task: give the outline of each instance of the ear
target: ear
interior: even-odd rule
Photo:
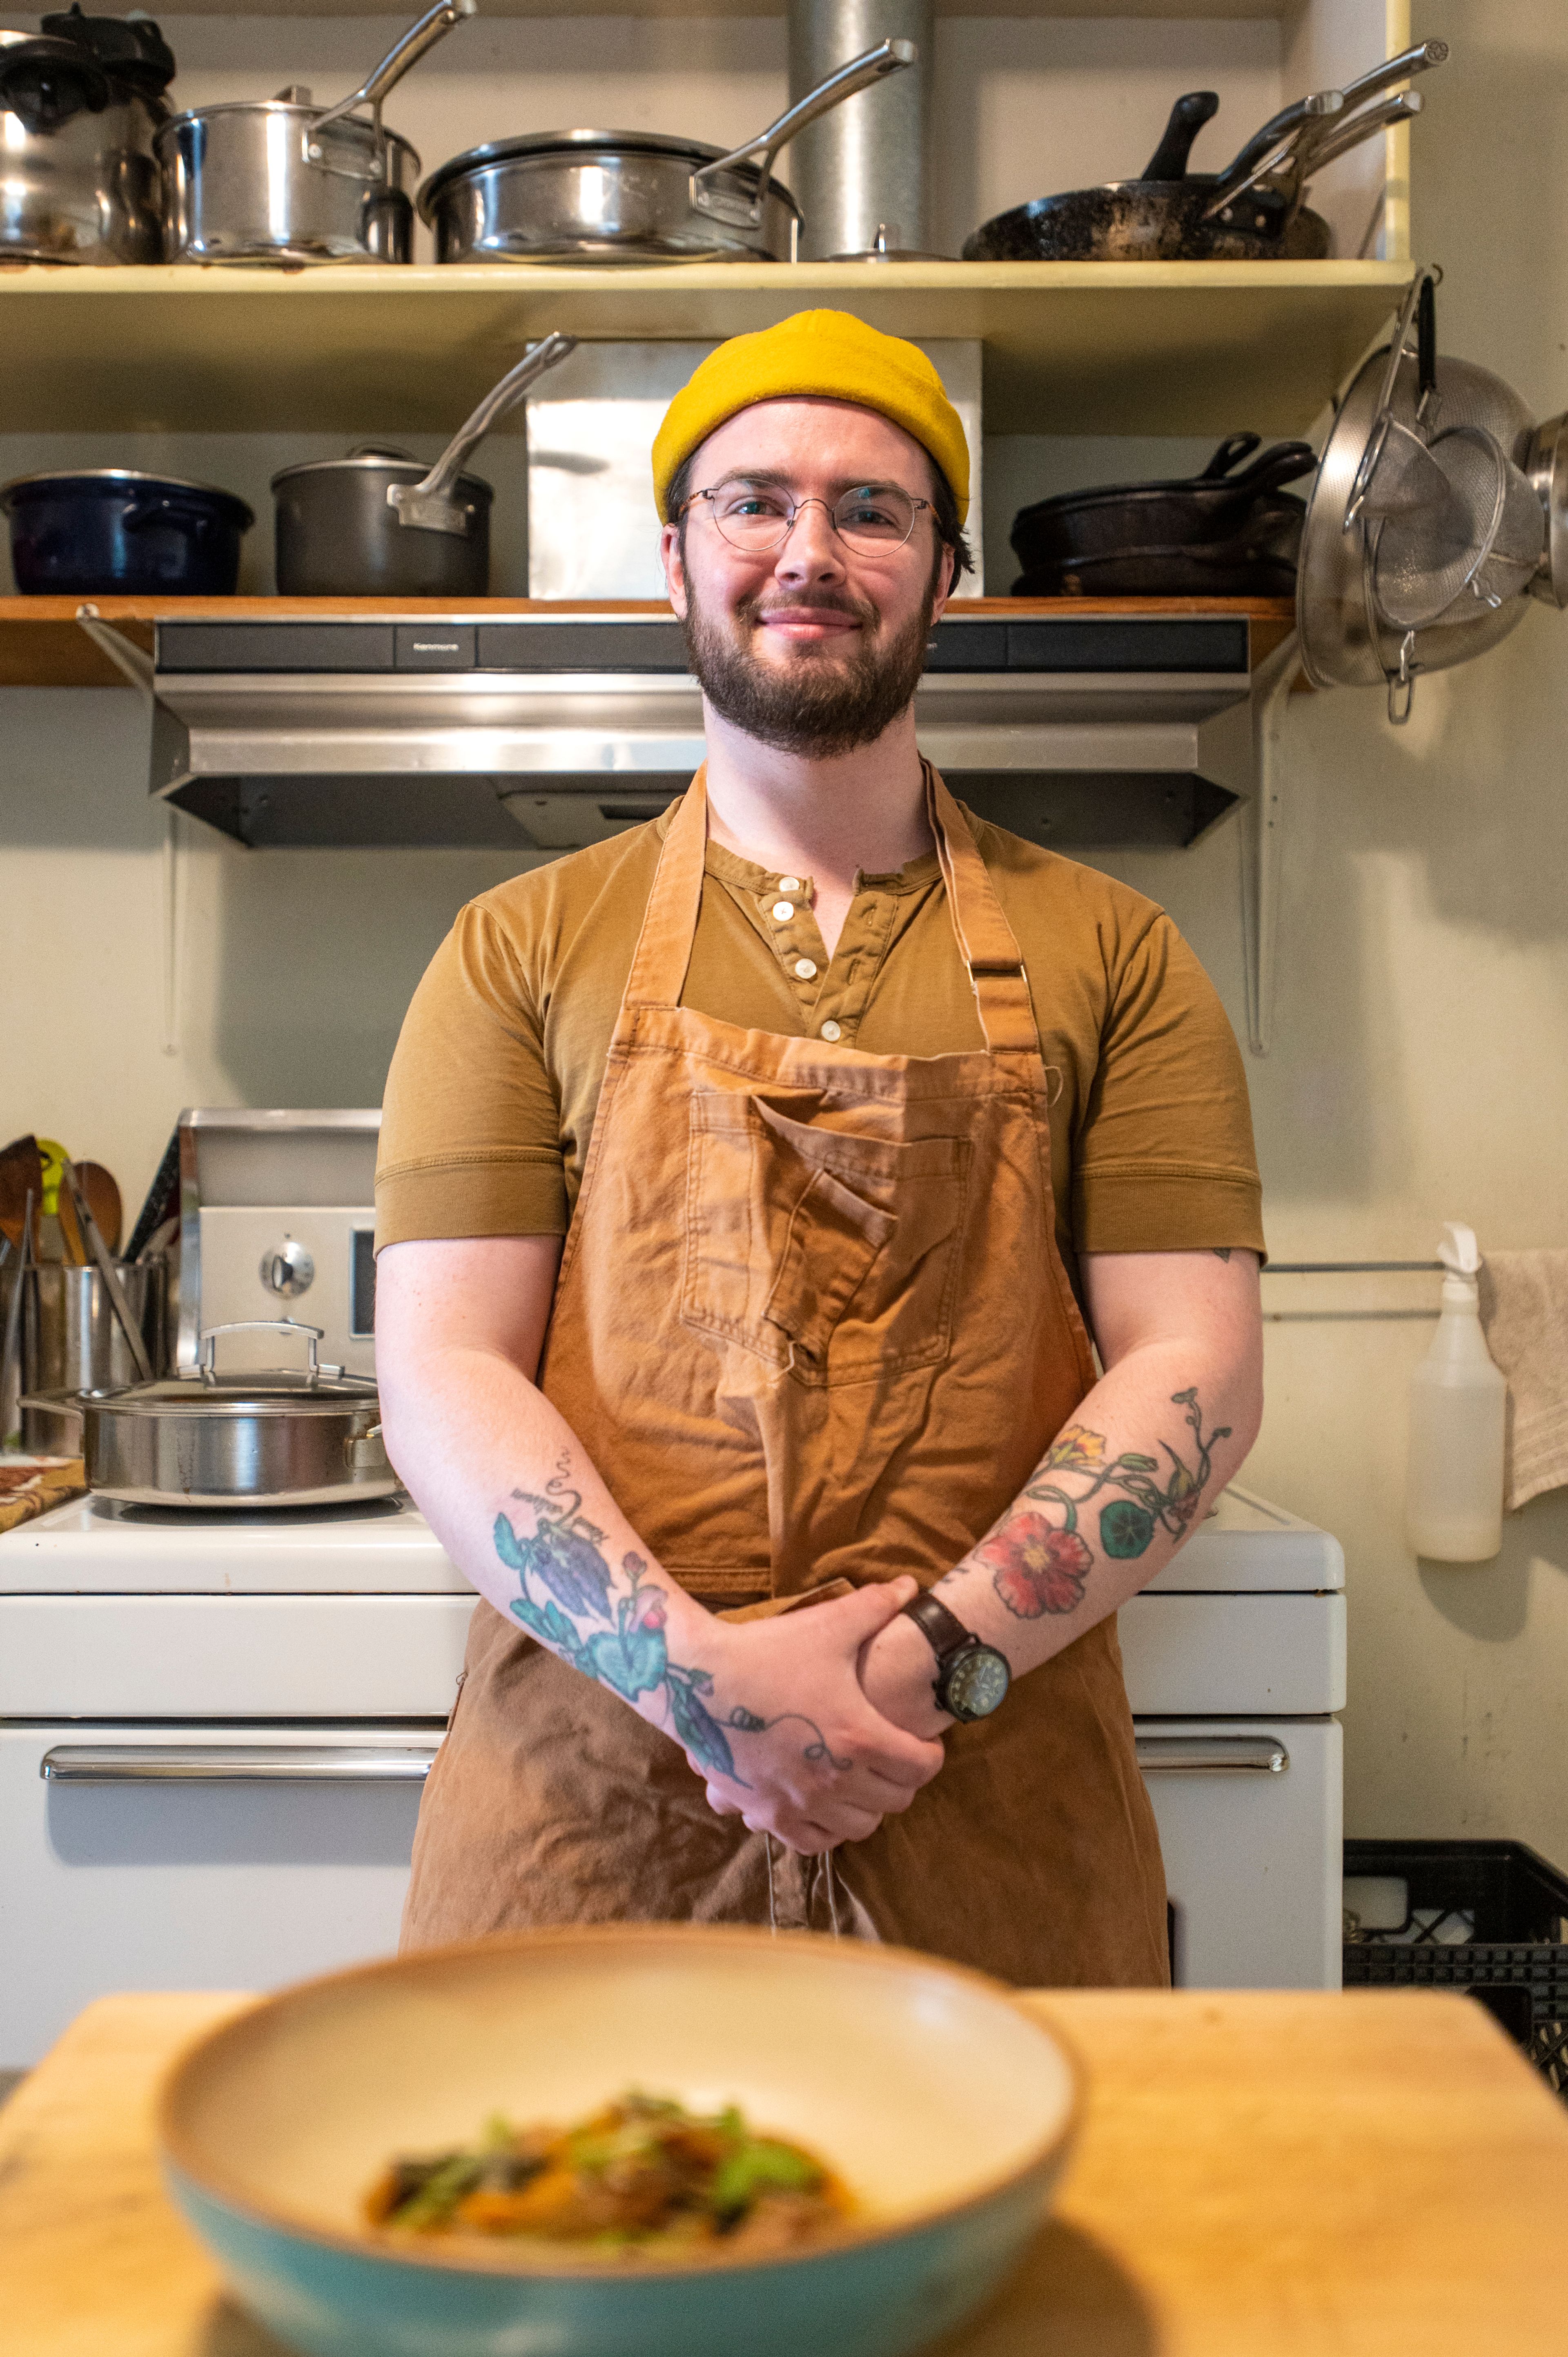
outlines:
[[[951,596],[958,577],[956,554],[951,547],[944,544],[935,595],[932,603],[932,617],[933,622],[942,615]]]
[[[687,613],[687,599],[683,561],[681,549],[679,526],[666,523],[661,529],[660,540],[660,557],[671,606],[678,618],[684,619]]]

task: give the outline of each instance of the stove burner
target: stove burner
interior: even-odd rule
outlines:
[[[134,1504],[93,1494],[89,1507],[94,1521],[174,1531],[254,1529],[284,1530],[302,1526],[355,1525],[396,1519],[413,1511],[410,1500],[403,1495],[349,1501],[341,1505],[292,1508],[190,1509]]]

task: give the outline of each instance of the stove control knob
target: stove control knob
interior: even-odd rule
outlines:
[[[303,1244],[292,1238],[264,1252],[260,1264],[260,1275],[263,1285],[276,1295],[293,1299],[305,1293],[313,1283],[316,1272],[313,1256]]]

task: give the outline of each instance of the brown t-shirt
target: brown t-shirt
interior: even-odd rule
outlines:
[[[581,1180],[607,1053],[668,815],[511,880],[467,905],[419,984],[403,1027],[386,1085],[377,1181],[377,1245],[415,1239],[564,1232]],[[1025,957],[1046,1065],[1055,1073],[1050,1119],[1058,1243],[1070,1271],[1079,1254],[1264,1247],[1246,1084],[1235,1038],[1208,975],[1162,909],[1126,886],[965,813]],[[734,1026],[800,1037],[824,1035],[872,1053],[928,1057],[984,1048],[972,990],[959,952],[934,852],[889,875],[864,876],[831,962],[811,909],[811,879],[767,871],[709,842],[703,903],[682,1004]]]

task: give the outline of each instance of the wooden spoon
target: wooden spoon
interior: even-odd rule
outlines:
[[[35,1135],[28,1135],[15,1140],[0,1151],[0,1230],[15,1249],[21,1247],[27,1200],[31,1196],[33,1218],[32,1232],[28,1240],[30,1253],[37,1257],[37,1221],[43,1192],[42,1161]]]
[[[70,1166],[93,1219],[111,1254],[118,1254],[123,1224],[123,1203],[117,1184],[106,1168],[92,1162],[76,1162]],[[69,1188],[61,1188],[58,1213],[66,1257],[71,1265],[87,1265],[91,1258],[77,1221]]]

